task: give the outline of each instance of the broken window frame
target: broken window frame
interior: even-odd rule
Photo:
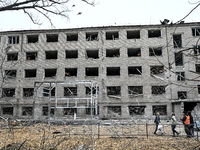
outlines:
[[[163,75],[164,71],[164,66],[150,66],[150,74],[153,75]]]
[[[69,115],[74,116],[76,112],[77,115],[77,108],[64,108],[63,112],[64,110],[64,116],[65,116]]]
[[[167,116],[167,105],[153,105],[152,108],[152,114],[155,115],[159,112],[161,116]]]
[[[177,91],[178,99],[182,99],[180,100],[184,99],[187,99],[187,91]]]
[[[74,33],[70,34],[66,34],[66,42],[69,42],[78,41],[78,33]],[[70,38],[70,36],[71,36],[71,37]]]
[[[66,50],[65,53],[65,58],[68,59],[77,59],[78,57],[78,50]],[[69,56],[70,54],[70,58]]]
[[[107,67],[106,70],[107,71],[106,74],[108,76],[120,76],[120,67]]]
[[[128,57],[141,57],[141,48],[129,48],[128,47],[127,52]]]
[[[98,32],[86,32],[86,41],[98,41]]]
[[[154,48],[149,48],[149,56],[163,56],[162,53],[162,47],[158,47]]]
[[[176,81],[185,81],[185,72],[176,72]]]
[[[78,94],[78,90],[77,86],[73,86],[75,87],[64,87],[64,97],[76,97]]]
[[[60,35],[56,34],[46,34],[46,41],[47,43],[58,42],[58,36]]]
[[[195,55],[200,55],[200,45],[195,45],[197,46],[193,46],[194,54]]]
[[[166,93],[166,89],[165,91],[166,87],[165,85],[161,85],[159,86],[151,86],[151,94],[154,95],[161,95]]]
[[[99,68],[97,67],[86,67],[85,70],[85,76],[99,76]]]
[[[35,78],[37,75],[37,70],[35,69],[25,69],[24,72],[24,78]]]
[[[143,86],[128,86],[128,92],[129,96],[135,96],[133,97],[138,96],[143,96]]]
[[[99,50],[86,50],[86,59],[90,58],[95,59],[99,59]]]
[[[107,96],[121,96],[121,86],[107,86]]]
[[[11,116],[13,116],[14,111],[14,107],[2,107],[2,115]],[[7,109],[9,110],[4,110]]]
[[[56,78],[57,73],[57,69],[55,68],[51,68],[53,69],[44,69],[44,77],[47,78]]]
[[[27,39],[27,42],[28,44],[33,43],[39,43],[39,35],[37,34],[33,35],[26,35]]]
[[[8,36],[8,44],[19,44],[19,36]]]
[[[36,60],[37,58],[37,52],[26,52],[26,60],[29,60],[27,61],[32,60]]]
[[[195,64],[195,68],[197,73],[200,73],[200,64]]]
[[[77,68],[65,68],[65,77],[71,77],[74,76],[72,77],[77,77]]]
[[[145,110],[146,106],[141,105],[143,106],[134,106],[130,105],[129,107],[128,105],[129,114],[130,116],[141,115],[145,115]]]
[[[128,66],[128,74],[129,76],[136,75],[142,75],[142,66]]]
[[[42,109],[42,116],[48,116],[48,106],[43,106]],[[50,112],[50,116],[53,117],[54,115],[54,108],[51,108]]]
[[[192,35],[195,36],[200,36],[200,28],[192,28]]]
[[[148,30],[148,38],[158,38],[162,36],[161,29],[152,29]]]
[[[2,88],[2,99],[4,97],[8,97],[6,98],[11,97],[15,97],[15,88]]]
[[[183,53],[181,52],[176,52],[174,53],[175,57],[175,65],[178,66],[183,66]]]
[[[54,87],[43,87],[43,97],[55,97],[56,88]],[[49,94],[50,94],[50,95],[49,96]]]
[[[182,48],[182,35],[180,34],[174,34],[173,37],[173,42],[174,48]]]
[[[95,88],[97,87],[93,87],[91,90],[91,87],[85,87],[85,93],[87,96],[91,96],[91,92],[93,96],[94,95],[95,95],[97,91],[97,95],[98,95],[99,89],[99,87]]]
[[[7,79],[16,79],[17,74],[17,70],[5,70],[4,73],[5,74],[4,78]]]
[[[106,40],[119,40],[119,32],[117,31],[107,31],[105,37],[106,35]]]
[[[46,60],[48,60],[57,59],[58,55],[58,51],[45,51],[45,56]]]
[[[127,39],[140,39],[140,30],[129,30],[131,31],[127,31]]]
[[[120,49],[106,49],[106,57],[120,57]]]
[[[17,61],[18,59],[18,52],[14,52],[16,53],[13,52],[11,53],[7,53],[7,61]]]
[[[32,116],[33,112],[33,107],[22,107],[22,116]]]
[[[33,97],[34,95],[34,88],[23,88],[23,97]]]
[[[110,114],[114,114],[121,115],[122,114],[121,111],[121,106],[107,106],[107,113]]]

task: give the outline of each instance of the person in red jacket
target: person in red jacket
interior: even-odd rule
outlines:
[[[183,116],[184,117],[180,118],[184,125],[185,130],[185,134],[186,133],[188,138],[189,138],[193,135],[190,133],[190,116],[185,112],[187,111],[183,111]]]

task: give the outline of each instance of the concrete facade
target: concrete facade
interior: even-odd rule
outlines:
[[[14,31],[0,32],[1,66],[1,90],[0,111],[2,116],[11,116],[17,118],[31,118],[31,112],[33,111],[41,118],[45,118],[46,114],[43,107],[47,107],[48,103],[41,93],[39,100],[36,101],[35,110],[32,110],[33,104],[33,96],[30,91],[34,88],[34,81],[68,81],[91,80],[97,81],[99,86],[98,93],[98,98],[99,118],[104,119],[129,119],[134,118],[153,119],[154,115],[157,111],[161,112],[161,119],[168,119],[173,111],[177,116],[181,116],[183,109],[188,110],[192,110],[200,100],[199,86],[200,82],[199,77],[200,69],[198,70],[200,48],[196,52],[194,46],[200,45],[199,40],[200,22],[192,23],[157,25],[120,26],[98,27],[67,29],[37,30]],[[85,97],[86,93],[86,87],[77,85],[77,95],[72,95],[75,97]],[[66,97],[64,87],[60,86],[57,91],[58,97]],[[77,117],[86,116],[86,109],[77,109]],[[62,109],[57,112],[61,116],[65,116]],[[29,55],[37,56],[32,60]],[[10,73],[15,75],[8,77]],[[26,95],[27,90],[31,93]],[[47,69],[52,69],[49,73]],[[69,71],[72,74],[68,75]],[[17,60],[15,58],[17,53]]]

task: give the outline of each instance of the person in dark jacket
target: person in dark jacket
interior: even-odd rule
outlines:
[[[156,124],[156,128],[154,132],[155,135],[158,128],[158,126],[160,122],[160,114],[161,113],[157,112],[154,122]]]
[[[193,129],[194,125],[194,122],[192,114],[191,116],[191,111],[188,111],[188,115],[190,116],[190,132],[192,135],[193,137],[194,135],[194,127]]]
[[[192,137],[191,136],[190,129],[190,116],[185,112],[187,111],[183,111],[183,117],[179,119],[183,122],[185,130],[185,134],[186,133],[188,138]]]

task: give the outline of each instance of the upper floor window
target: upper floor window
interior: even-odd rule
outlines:
[[[87,67],[89,68],[85,68],[85,75],[88,76],[98,76],[99,72],[98,71],[98,67],[92,67],[94,68],[90,67],[91,68]]]
[[[44,97],[48,97],[49,96],[50,97],[55,96],[55,87],[44,87],[43,90],[43,95]]]
[[[98,32],[95,32],[91,33],[86,33],[86,41],[97,41],[98,39]]]
[[[14,61],[18,60],[18,53],[7,53],[7,61]]]
[[[108,87],[107,88],[107,96],[120,96],[121,94],[121,87],[119,86],[110,86]]]
[[[86,50],[86,58],[90,58],[97,59],[99,58],[99,50]]]
[[[195,64],[196,72],[199,73],[200,73],[200,64]]]
[[[139,39],[140,37],[140,30],[136,30],[132,31],[127,31],[127,39]]]
[[[57,53],[59,52],[55,51],[45,51],[46,59],[57,59]]]
[[[139,48],[129,48],[127,49],[128,57],[141,57],[141,49]]]
[[[178,35],[173,35],[173,40],[174,48],[181,48],[182,46],[182,41],[181,34],[176,34]]]
[[[26,52],[26,60],[36,60],[37,56],[37,52]]]
[[[198,46],[193,46],[195,56],[196,55],[200,55],[200,45],[196,45]]]
[[[128,75],[142,75],[142,67],[140,66],[129,66],[128,69]]]
[[[64,96],[68,97],[69,96],[77,96],[77,87],[64,87]]]
[[[67,50],[65,51],[66,55],[66,59],[78,58],[78,50]]]
[[[27,35],[27,43],[38,43],[38,35]]]
[[[106,49],[106,57],[120,57],[120,50],[118,49]]]
[[[119,39],[119,35],[117,30],[116,32],[106,32],[106,40],[118,40]]]
[[[3,88],[2,91],[2,97],[14,97],[15,95],[15,88]]]
[[[77,33],[75,34],[67,34],[66,37],[66,41],[78,41],[78,34]]]
[[[8,39],[8,44],[18,44],[19,42],[19,36],[9,36]]]
[[[162,48],[160,47],[158,48],[149,48],[149,56],[162,56]]]
[[[175,55],[175,65],[178,66],[183,66],[183,53],[181,52],[176,52]]]
[[[128,92],[129,96],[138,96],[143,95],[143,87],[141,86],[128,86]]]
[[[25,72],[25,78],[31,78],[36,77],[36,69],[26,69]]]
[[[152,86],[152,94],[155,95],[165,94],[165,90],[166,86]]]
[[[161,30],[148,30],[148,38],[161,37]]]
[[[46,42],[58,42],[58,34],[47,34],[46,37]]]
[[[77,68],[65,68],[65,77],[77,76]]]
[[[195,36],[200,36],[200,28],[192,28],[192,35]]]
[[[176,80],[179,81],[185,81],[185,72],[176,72]]]
[[[156,75],[163,74],[164,72],[164,66],[150,66],[150,74],[153,75],[151,74]]]
[[[6,80],[8,78],[16,78],[17,71],[15,70],[5,70],[5,76]]]
[[[34,94],[34,88],[23,88],[23,97],[32,97]]]
[[[57,69],[45,69],[45,77],[56,77]]]
[[[178,96],[178,99],[187,99],[187,92],[185,91],[179,91],[177,92]]]
[[[107,76],[120,76],[120,67],[107,67]]]

